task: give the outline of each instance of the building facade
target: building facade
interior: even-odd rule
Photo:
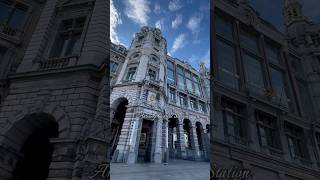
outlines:
[[[208,160],[208,154],[209,143],[208,139],[209,117],[209,81],[207,69],[202,64],[199,71],[197,71],[185,62],[167,55],[167,45],[166,40],[162,35],[160,30],[156,28],[142,27],[140,31],[135,34],[129,49],[119,45],[112,44],[111,52],[110,71],[111,93],[110,101],[112,125],[112,139],[111,146],[112,162],[124,162],[129,164],[143,162],[163,163],[172,158],[176,158],[194,160]]]
[[[0,0],[0,93],[1,97],[0,118],[0,180],[6,180],[13,179],[17,180],[46,179],[87,179],[94,174],[99,164],[107,162],[108,132],[109,123],[107,87],[106,61],[109,57],[108,37],[109,33],[109,4],[104,0],[18,0]],[[106,179],[100,175],[94,179]]]
[[[320,176],[320,151],[319,84],[319,73],[320,63],[319,58],[320,48],[319,44],[320,26],[312,22],[302,14],[302,6],[298,0],[284,0],[283,14],[285,18],[286,32],[281,32],[260,17],[250,5],[249,1],[243,0],[215,0],[213,25],[215,29],[215,40],[214,59],[213,98],[213,116],[211,120],[212,130],[210,139],[212,148],[211,155],[211,162],[216,164],[216,167],[227,167],[234,166],[246,168],[251,170],[252,176],[248,179],[257,180],[317,180]]]

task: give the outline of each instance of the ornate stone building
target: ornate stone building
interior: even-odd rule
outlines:
[[[109,123],[107,88],[106,61],[109,56],[108,38],[109,30],[108,2],[103,0],[0,0],[0,93],[1,97],[0,118],[0,180],[6,180],[13,179],[17,180],[46,179],[87,179],[94,174],[97,166],[101,163],[107,161],[107,148],[108,136],[107,131]],[[98,175],[95,179],[106,179]]]
[[[124,46],[112,44],[111,52],[110,71],[111,93],[110,104],[111,108],[112,130],[111,154],[113,162],[125,162],[129,164],[140,162],[152,162],[157,163],[168,162],[168,158],[177,158],[195,160],[208,160],[207,154],[208,150],[209,106],[209,88],[208,73],[203,64],[198,72],[185,62],[167,55],[167,45],[166,40],[162,35],[160,30],[156,28],[142,27],[140,32],[136,33],[128,51]]]
[[[211,143],[212,149],[211,153],[212,163],[216,163],[217,167],[227,167],[236,166],[250,169],[252,173],[251,180],[318,180],[320,176],[320,119],[319,115],[320,71],[320,25],[315,24],[303,15],[302,6],[298,0],[284,0],[283,14],[285,18],[286,32],[281,32],[259,16],[247,0],[215,0],[214,21],[215,34],[213,34],[215,46],[214,57],[213,108]]]

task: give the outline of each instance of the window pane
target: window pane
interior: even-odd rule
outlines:
[[[169,84],[173,84],[175,82],[174,73],[172,70],[168,69],[167,70],[167,79]]]
[[[257,37],[246,32],[244,32],[242,31],[240,35],[240,39],[241,45],[257,53],[259,52],[258,48],[258,44]]]
[[[223,41],[218,41],[217,45],[217,49],[218,69],[218,79],[225,84],[233,88],[238,88],[238,81],[239,77],[237,72],[236,61],[235,49],[227,44],[222,42]]]
[[[245,66],[246,70],[246,75],[249,88],[251,91],[257,93],[262,94],[264,90],[264,82],[263,78],[262,65],[260,61],[250,56],[245,54],[244,57]]]
[[[279,63],[279,51],[277,47],[267,44],[266,45],[266,56],[270,63],[271,62],[277,64]]]
[[[77,34],[73,36],[72,36],[68,45],[68,47],[65,53],[65,56],[74,55],[78,54],[79,52],[80,45],[79,43],[81,36],[81,34]]]
[[[111,61],[110,64],[110,71],[114,73],[116,72],[118,67],[118,63]]]
[[[179,89],[184,90],[185,89],[185,85],[184,78],[183,76],[178,74],[178,85]]]
[[[271,79],[272,85],[276,98],[277,103],[281,103],[281,105],[287,106],[288,104],[287,100],[286,91],[285,87],[283,74],[282,72],[277,70],[273,68],[271,68]]]
[[[173,71],[174,67],[174,66],[173,62],[169,61],[167,61],[167,68],[172,69]]]
[[[10,19],[9,24],[10,27],[15,29],[22,30],[23,28],[26,17],[27,9],[29,9],[25,6],[21,4],[17,4],[16,7],[16,8],[12,15]]]
[[[182,74],[183,74],[183,68],[181,66],[177,66],[177,73]]]
[[[193,91],[192,86],[192,81],[188,79],[186,79],[187,90],[190,92],[192,92]]]
[[[218,34],[222,36],[227,39],[232,40],[233,36],[233,34],[232,23],[225,20],[218,16],[216,16],[215,21],[217,23],[215,23],[217,35]]]
[[[13,8],[12,3],[12,1],[8,1],[6,0],[4,1],[0,1],[0,24],[5,23],[6,23],[7,19],[8,20],[10,13],[11,12]]]

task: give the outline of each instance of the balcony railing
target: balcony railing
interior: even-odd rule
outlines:
[[[40,62],[40,69],[56,69],[66,67],[72,65],[76,65],[77,59],[78,61],[78,56],[69,56],[71,57],[58,58],[48,59]]]

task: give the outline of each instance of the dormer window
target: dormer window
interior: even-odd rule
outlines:
[[[293,9],[293,13],[294,17],[297,17],[298,15],[297,11],[295,10],[297,9]]]
[[[50,55],[51,58],[59,58],[66,57],[74,55],[78,55],[80,53],[81,37],[85,23],[85,17],[80,17],[82,18],[69,19],[62,21],[62,22],[53,46],[52,47]]]
[[[138,43],[141,43],[143,41],[144,37],[144,35],[143,37],[142,35],[138,37]]]

